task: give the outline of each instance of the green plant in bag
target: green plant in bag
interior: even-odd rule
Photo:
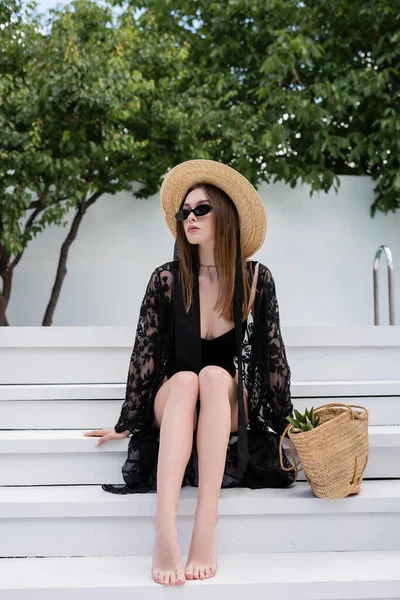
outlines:
[[[294,411],[295,415],[295,419],[289,416],[285,417],[293,426],[292,433],[300,433],[312,430],[320,424],[320,418],[314,415],[314,408],[313,406],[309,412],[306,408],[304,415],[295,409]]]

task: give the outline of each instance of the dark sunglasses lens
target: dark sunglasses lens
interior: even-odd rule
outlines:
[[[204,204],[205,205],[200,205],[195,208],[194,211],[193,211],[196,216],[203,216],[209,213],[211,209],[210,205]]]
[[[185,209],[180,209],[175,215],[175,219],[178,221],[182,221],[186,219],[189,215],[189,211]]]

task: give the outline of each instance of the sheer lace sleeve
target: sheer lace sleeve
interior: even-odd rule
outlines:
[[[267,268],[265,285],[267,286],[268,290],[267,327],[268,331],[269,357],[268,401],[271,409],[270,418],[276,433],[281,434],[284,430],[288,423],[285,417],[292,414],[293,408],[290,389],[291,373],[286,356],[285,348],[281,333],[279,311],[275,283],[271,272]]]
[[[159,332],[160,282],[158,271],[154,271],[148,283],[146,291],[141,304],[134,345],[130,360],[126,387],[125,400],[122,407],[120,416],[114,430],[119,433],[128,430],[134,434],[139,432],[141,415],[146,401],[146,396],[151,387],[155,363],[155,352],[157,337]]]

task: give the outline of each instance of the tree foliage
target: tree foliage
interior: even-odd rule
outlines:
[[[143,0],[134,4],[144,9],[143,24],[147,15],[157,19],[160,29],[191,45],[189,57],[196,67],[193,73],[198,87],[213,96],[215,105],[224,113],[219,124],[209,123],[207,146],[210,153],[235,166],[253,182],[283,180],[293,187],[300,181],[311,185],[311,192],[339,186],[338,174],[369,175],[376,183],[371,215],[378,211],[396,211],[400,206],[400,0],[330,0],[251,0],[228,0],[224,2],[204,0]]]
[[[75,218],[62,249],[51,300],[43,323],[49,325],[65,274],[69,246],[76,237],[83,215],[99,196],[132,189],[133,181],[141,185],[135,197],[144,198],[158,191],[164,174],[171,166],[193,155],[201,156],[201,140],[196,135],[196,122],[212,115],[214,108],[205,98],[199,103],[194,102],[186,83],[188,47],[185,43],[177,44],[173,36],[160,30],[155,19],[148,18],[146,32],[139,28],[133,9],[127,8],[117,19],[106,1],[104,7],[88,0],[78,0],[59,10],[52,11],[46,22],[37,11],[35,2],[26,6],[16,1],[2,3],[0,28],[2,39],[0,51],[0,129],[2,133],[0,144],[0,276],[4,282],[0,294],[0,324],[6,323],[5,309],[10,299],[13,272],[30,240],[50,224],[62,225],[71,208],[75,210]]]
[[[131,189],[134,181],[142,186],[134,194],[141,199],[157,192],[166,171],[175,164],[191,158],[210,158],[233,166],[255,184],[283,180],[294,187],[301,182],[310,184],[311,192],[339,187],[339,174],[368,175],[377,183],[371,213],[395,211],[400,207],[400,99],[400,0],[330,0],[251,0],[139,0],[103,0],[102,5],[90,0],[77,0],[59,10],[51,10],[46,21],[37,11],[36,3],[24,4],[19,0],[2,0],[0,7],[0,229],[0,324],[7,324],[5,312],[10,299],[13,272],[30,240],[50,224],[65,225],[65,216],[72,208],[76,214],[61,250],[55,281],[43,324],[50,324],[66,271],[68,252],[87,210],[102,195]],[[112,11],[115,4],[123,8],[118,17]]]

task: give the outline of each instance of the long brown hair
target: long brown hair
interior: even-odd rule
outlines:
[[[215,226],[215,235],[214,258],[218,271],[219,293],[214,309],[227,319],[233,321],[233,303],[235,279],[236,262],[237,233],[239,226],[239,218],[237,210],[231,199],[223,190],[211,184],[197,184],[189,188],[180,206],[182,208],[188,194],[194,189],[201,188],[211,202],[216,215]],[[185,311],[189,312],[193,299],[193,261],[196,260],[199,266],[198,247],[190,244],[187,239],[182,221],[177,221],[177,243],[179,254],[179,268]],[[242,320],[246,319],[248,313],[247,309],[250,295],[251,283],[246,259],[242,258],[243,288],[243,301]]]

